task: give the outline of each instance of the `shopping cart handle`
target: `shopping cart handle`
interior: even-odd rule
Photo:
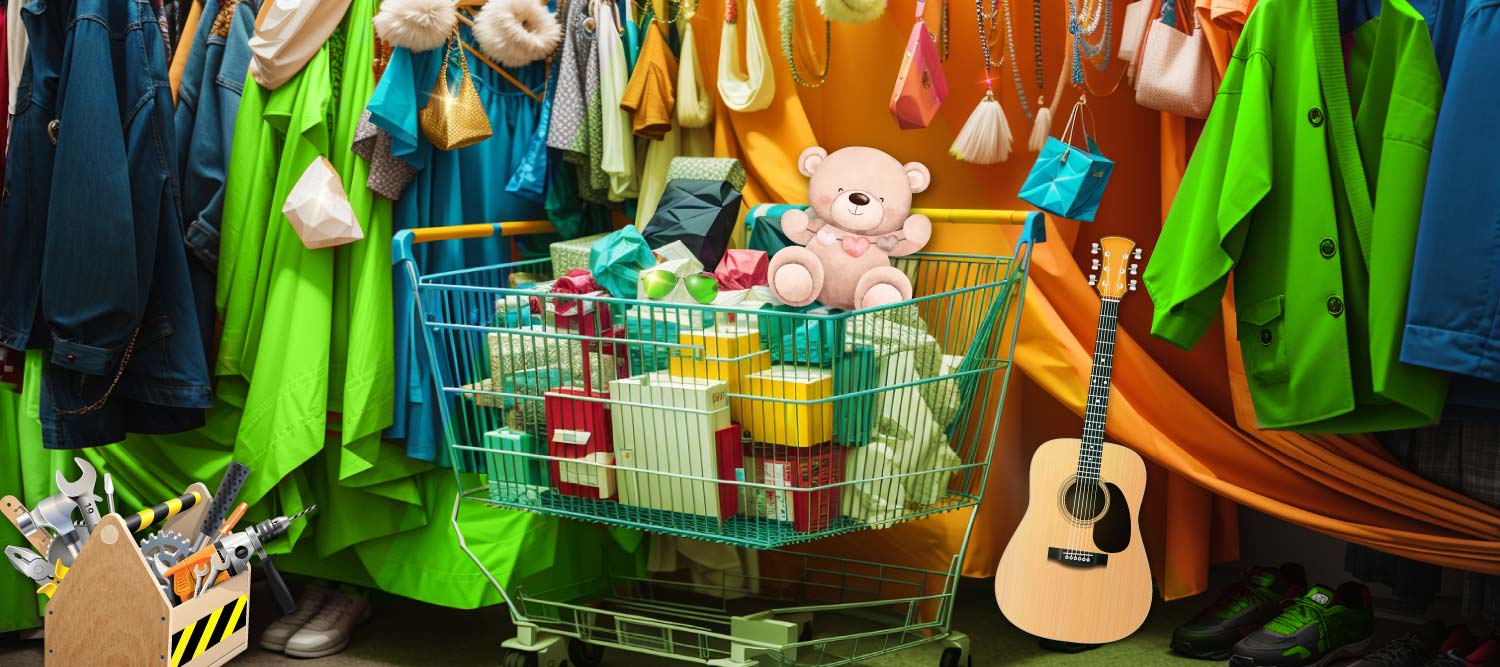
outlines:
[[[520,235],[554,233],[556,229],[549,220],[528,220],[458,225],[400,230],[394,235],[392,245],[392,265],[398,265],[404,261],[415,262],[413,247],[418,244],[449,240],[483,238],[494,236],[516,236]]]

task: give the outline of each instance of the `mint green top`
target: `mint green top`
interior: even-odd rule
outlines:
[[[1361,432],[1417,427],[1433,423],[1440,413],[1448,383],[1444,375],[1398,363],[1410,271],[1430,149],[1443,90],[1424,19],[1404,0],[1384,0],[1380,16],[1355,28],[1346,71],[1336,0],[1261,0],[1248,21],[1143,279],[1156,305],[1152,333],[1187,349],[1197,342],[1217,314],[1230,270],[1234,271],[1237,332],[1260,427],[1318,432]]]

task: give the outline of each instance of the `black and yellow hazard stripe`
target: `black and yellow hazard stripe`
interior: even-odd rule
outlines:
[[[225,641],[237,631],[246,627],[248,616],[247,612],[248,594],[241,596],[209,614],[191,623],[172,636],[170,667],[180,667],[191,662],[215,646]]]
[[[202,498],[197,491],[189,491],[176,498],[170,499],[154,506],[123,517],[127,528],[133,533],[140,532],[155,524],[166,520],[185,510],[193,508]]]

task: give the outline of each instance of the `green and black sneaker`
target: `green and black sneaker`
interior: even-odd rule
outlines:
[[[1230,657],[1234,645],[1281,613],[1285,605],[1301,595],[1306,586],[1305,572],[1300,564],[1286,563],[1278,569],[1259,567],[1251,569],[1245,577],[1227,589],[1207,608],[1175,630],[1171,643],[1172,650],[1182,655],[1201,659],[1224,660]]]
[[[1314,586],[1301,597],[1291,602],[1282,613],[1235,645],[1229,663],[1231,667],[1307,667],[1322,666],[1335,659],[1358,656],[1370,648],[1373,628],[1373,613],[1368,588],[1356,582],[1343,584],[1336,592],[1320,586]]]

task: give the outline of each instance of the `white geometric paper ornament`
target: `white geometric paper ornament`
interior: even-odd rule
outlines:
[[[307,249],[316,249],[330,247],[361,240],[363,236],[338,174],[326,158],[319,156],[308,167],[289,193],[282,210]]]

